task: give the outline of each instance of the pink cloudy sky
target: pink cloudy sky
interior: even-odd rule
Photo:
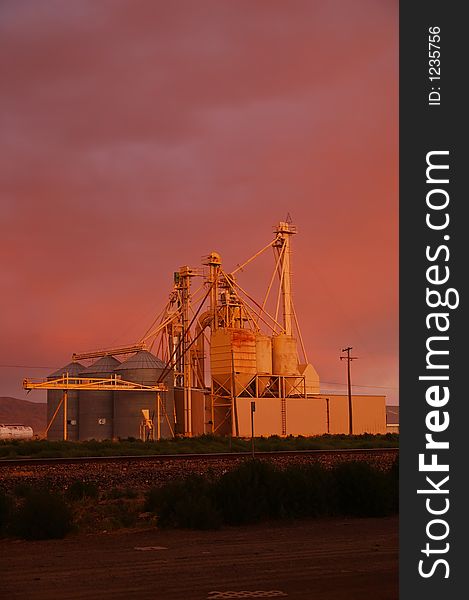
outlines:
[[[21,383],[23,376],[42,376],[68,362],[72,352],[136,341],[168,298],[173,272],[181,265],[199,266],[201,257],[216,249],[229,271],[266,244],[272,238],[272,226],[290,213],[299,233],[294,239],[294,290],[296,307],[310,359],[330,391],[346,380],[345,364],[339,360],[341,347],[354,347],[353,382],[369,386],[356,391],[387,394],[389,403],[398,403],[398,0],[235,0],[147,0],[3,0],[0,6],[1,68],[1,231],[0,394],[24,398]],[[269,260],[242,274],[238,281],[259,296],[270,278]]]

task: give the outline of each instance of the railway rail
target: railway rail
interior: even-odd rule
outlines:
[[[5,465],[13,466],[18,465],[29,466],[40,465],[81,464],[103,462],[162,462],[184,460],[225,460],[247,458],[253,456],[251,451],[244,452],[208,453],[193,453],[138,455],[87,456],[83,457],[30,458],[0,459],[0,466]],[[325,455],[375,455],[382,454],[397,455],[400,450],[396,447],[390,448],[323,449],[282,451],[255,451],[255,457],[260,458],[289,457],[293,458],[296,456],[301,457]]]

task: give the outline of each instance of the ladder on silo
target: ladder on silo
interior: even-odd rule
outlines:
[[[282,397],[281,402],[281,419],[282,431],[282,435],[286,435],[287,433],[287,428],[286,417],[287,419],[286,412],[286,399]]]

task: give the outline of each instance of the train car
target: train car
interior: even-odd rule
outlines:
[[[9,425],[0,423],[0,440],[25,439],[32,439],[34,434],[32,428],[28,426],[17,424],[13,424]]]

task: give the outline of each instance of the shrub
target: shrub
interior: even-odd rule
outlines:
[[[134,502],[119,498],[121,499],[116,500],[109,504],[106,508],[105,522],[110,529],[119,529],[123,527],[127,528],[135,526],[138,520],[138,515],[140,511],[140,507]]]
[[[42,490],[38,491],[32,491],[26,495],[22,503],[13,515],[12,524],[12,533],[24,539],[55,539],[62,538],[71,531],[73,525],[71,512],[61,496]]]
[[[222,513],[224,522],[231,524],[253,523],[267,517],[276,518],[284,515],[284,504],[285,488],[283,484],[281,472],[269,463],[258,460],[248,460],[235,469],[224,474],[214,485],[214,495],[216,503]]]
[[[120,487],[116,487],[109,490],[106,494],[106,499],[134,499],[138,497],[138,493],[135,489],[128,487],[124,488]]]
[[[218,529],[222,523],[221,515],[213,501],[210,482],[207,478],[200,476],[190,476],[185,479],[171,482],[161,487],[151,489],[147,495],[145,506],[145,510],[156,513],[158,517],[158,524],[162,527],[179,527],[193,529]]]
[[[388,479],[390,502],[392,512],[397,513],[399,512],[399,456],[397,456],[388,474]]]
[[[374,468],[367,463],[354,461],[340,464],[333,469],[333,509],[338,514],[363,517],[384,516],[390,512],[390,500],[386,474]]]
[[[0,490],[0,535],[2,535],[6,532],[13,508],[13,503],[11,497],[4,492]]]
[[[25,498],[32,491],[32,487],[28,484],[23,482],[19,482],[15,487],[13,491],[14,495],[18,498]]]
[[[320,465],[313,464],[308,466],[292,466],[288,468],[282,473],[282,477],[284,489],[284,510],[286,515],[290,517],[317,517],[330,513],[330,501],[332,486],[332,482],[331,473],[325,469]]]
[[[331,495],[333,491],[331,473],[319,465],[299,466],[291,466],[282,470],[264,461],[246,461],[244,464],[222,476],[215,484],[214,494],[217,504],[223,515],[224,521],[229,524],[253,523],[266,518],[290,518],[318,516],[330,513]]]
[[[98,498],[99,492],[97,485],[93,482],[88,482],[80,480],[76,480],[71,484],[66,493],[67,498],[72,501],[76,501],[81,500],[85,498]]]

